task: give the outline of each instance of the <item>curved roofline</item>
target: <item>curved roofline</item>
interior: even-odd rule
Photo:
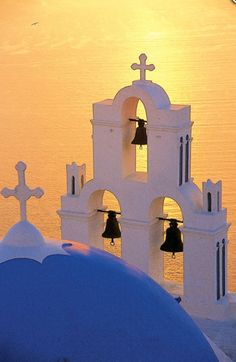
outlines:
[[[169,108],[171,104],[169,97],[163,88],[159,85],[155,83],[150,82],[146,82],[134,81],[131,86],[127,86],[119,90],[115,96],[113,102],[113,106],[117,106],[124,103],[128,98],[136,98],[141,100],[145,104],[152,103],[155,108],[164,109]]]

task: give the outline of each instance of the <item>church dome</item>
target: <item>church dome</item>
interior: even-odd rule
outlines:
[[[33,225],[29,222],[25,220],[17,223],[9,230],[4,238],[0,243],[0,263],[9,260],[16,258],[27,258],[35,260],[41,263],[48,255],[63,254],[63,255],[67,254],[60,244],[53,242],[45,241],[42,235],[38,229]]]
[[[1,344],[0,361],[34,362],[57,361],[103,362],[120,361],[171,362],[218,361],[208,343],[198,328],[177,302],[155,282],[144,273],[127,265],[124,261],[97,249],[88,247],[77,242],[68,242],[63,245],[65,255],[49,255],[40,263],[31,258],[14,258],[0,263],[1,292],[0,305],[0,340]],[[4,240],[2,244],[13,235],[12,242],[19,241],[19,235],[12,230]],[[20,225],[21,230],[32,228],[28,225]],[[31,235],[39,236],[34,229]],[[25,244],[26,236],[22,235]]]
[[[1,245],[17,246],[22,248],[23,247],[36,247],[44,245],[44,241],[43,237],[38,229],[33,225],[27,221],[21,221],[17,223],[8,231],[8,232],[2,241]]]

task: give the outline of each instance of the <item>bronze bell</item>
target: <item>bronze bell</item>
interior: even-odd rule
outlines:
[[[135,136],[131,143],[133,144],[140,145],[140,149],[142,146],[143,145],[147,145],[147,135],[146,131],[145,122],[143,119],[139,119],[137,120],[138,124],[138,128],[137,126]]]
[[[175,253],[179,252],[183,252],[183,243],[181,239],[181,233],[178,227],[177,228],[178,224],[177,221],[175,219],[171,219],[170,221],[169,228],[167,228],[166,233],[166,239],[162,245],[161,245],[160,249],[165,252],[170,252],[172,253],[172,257],[175,258]]]
[[[111,238],[111,243],[109,244],[113,245],[115,244],[113,239],[122,237],[121,236],[121,231],[120,231],[118,222],[116,216],[117,213],[115,211],[111,210],[109,210],[108,213],[108,218],[106,222],[106,226],[104,231],[102,235],[102,237],[107,238]]]

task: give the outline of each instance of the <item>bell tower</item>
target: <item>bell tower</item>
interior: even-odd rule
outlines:
[[[181,209],[183,218],[183,225],[181,229],[183,237],[184,273],[182,302],[185,308],[193,314],[213,318],[224,318],[232,312],[236,314],[236,307],[229,306],[229,294],[227,288],[227,236],[228,226],[226,212],[221,205],[221,181],[215,184],[210,181],[204,182],[202,191],[195,184],[191,174],[191,154],[192,132],[191,109],[189,105],[171,104],[169,97],[161,86],[146,79],[146,71],[154,71],[154,65],[146,63],[147,57],[142,53],[139,57],[140,62],[132,64],[131,69],[140,71],[140,78],[118,91],[113,99],[107,99],[93,104],[93,118],[92,122],[94,178],[81,186],[81,175],[85,174],[84,167],[73,164],[67,167],[67,194],[61,197],[61,208],[58,212],[61,218],[62,238],[75,240],[102,248],[102,234],[104,230],[103,214],[97,210],[105,210],[103,203],[103,195],[105,190],[112,192],[119,202],[121,215],[120,220],[122,243],[122,258],[151,276],[160,283],[164,283],[163,262],[163,252],[159,249],[163,243],[164,230],[163,225],[163,204],[166,197],[175,200]],[[146,124],[148,151],[147,158],[147,172],[136,172],[135,145],[131,144],[135,133],[135,123],[129,119],[137,119],[137,105],[140,100],[143,104],[147,115]]]
[[[67,195],[70,196],[78,196],[86,181],[86,165],[84,164],[80,166],[79,166],[74,162],[70,165],[66,165],[67,183]]]
[[[219,212],[222,210],[222,182],[220,181],[214,184],[211,180],[208,179],[207,182],[203,182],[203,206],[205,211],[208,212],[214,213]]]

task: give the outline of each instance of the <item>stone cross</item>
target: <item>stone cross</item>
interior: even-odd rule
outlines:
[[[18,184],[15,188],[14,190],[8,189],[9,188],[4,188],[1,192],[2,195],[6,198],[13,196],[20,202],[20,213],[21,221],[27,221],[26,202],[30,197],[35,196],[36,198],[40,198],[44,193],[44,191],[40,188],[39,187],[31,190],[26,184],[25,181],[25,171],[27,167],[25,163],[21,161],[17,163],[15,167],[17,171],[18,175]]]
[[[146,70],[153,71],[155,68],[154,64],[147,65],[146,62],[147,58],[146,54],[143,53],[139,56],[140,64],[134,63],[131,66],[132,69],[135,70],[139,69],[140,71],[140,79],[141,81],[145,81],[146,79]]]

